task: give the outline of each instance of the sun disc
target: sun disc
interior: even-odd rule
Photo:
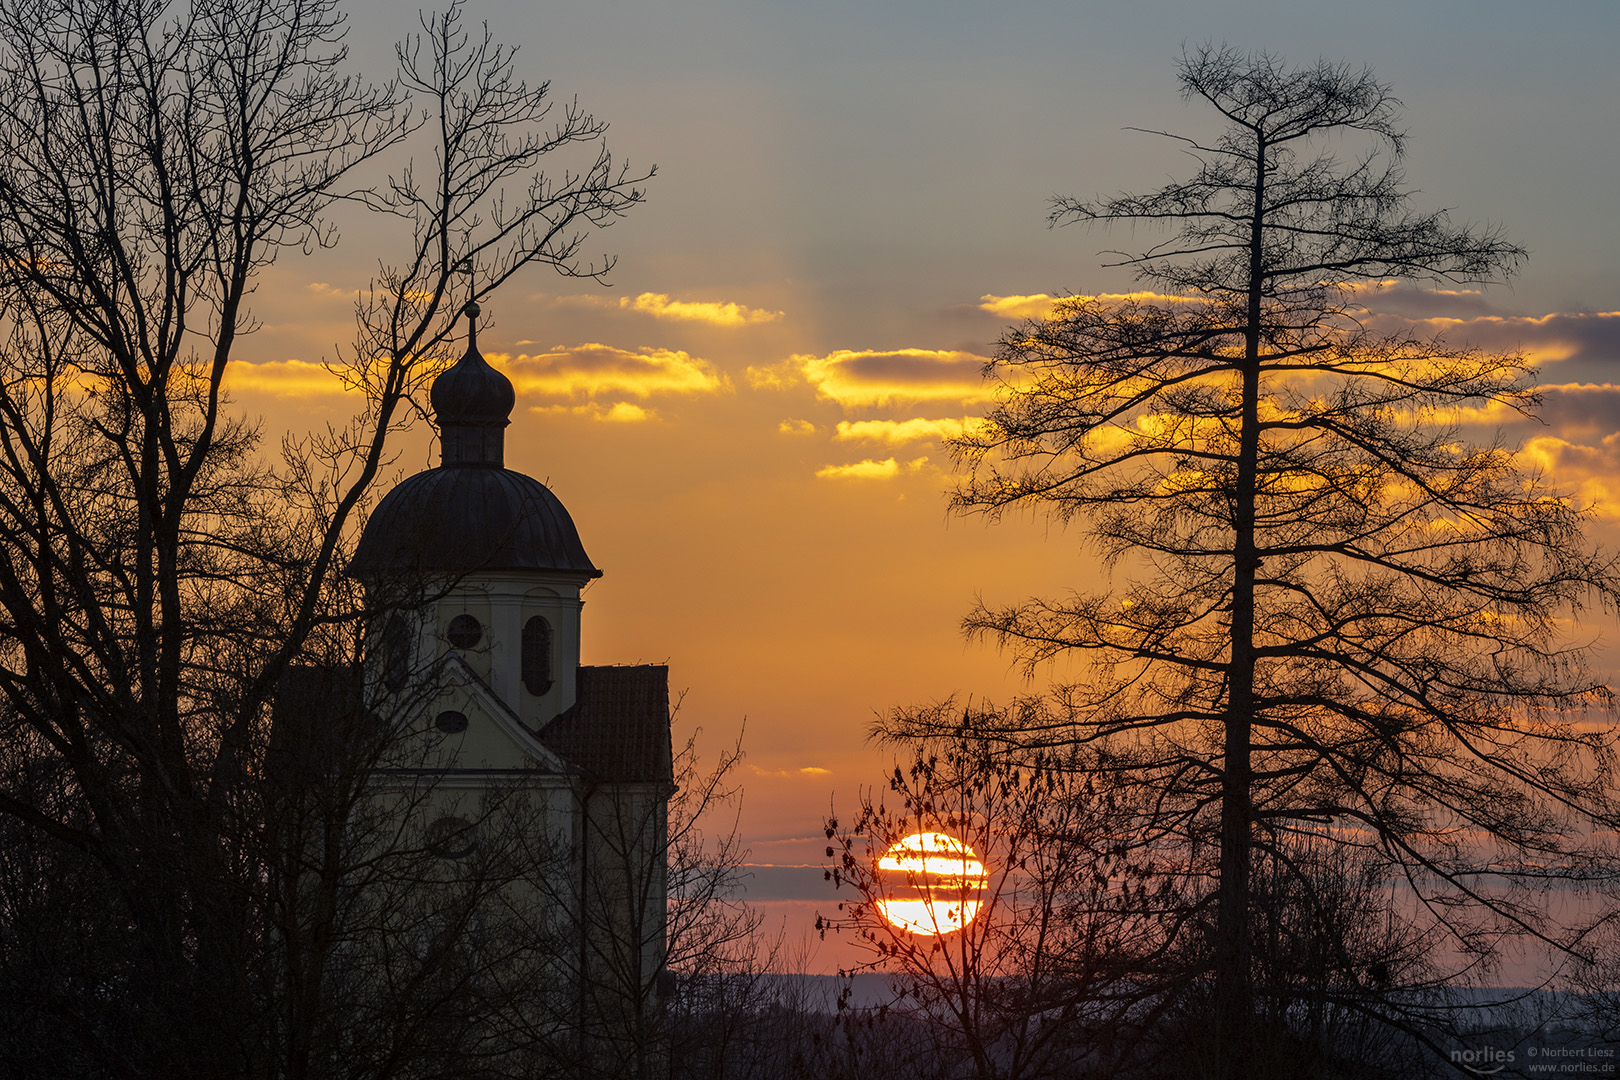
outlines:
[[[905,932],[926,936],[937,936],[960,930],[973,921],[982,905],[979,899],[988,877],[983,862],[967,845],[943,832],[923,832],[912,834],[892,845],[876,864],[885,895],[874,903],[878,911],[891,925]]]

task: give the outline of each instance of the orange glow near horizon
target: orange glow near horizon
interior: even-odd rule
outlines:
[[[985,886],[986,868],[969,846],[950,836],[937,832],[914,833],[891,846],[876,866],[891,884],[891,895],[875,902],[880,913],[894,928],[929,937],[961,930],[975,918],[982,904],[977,898]]]
[[[567,509],[592,560],[606,572],[585,595],[580,657],[585,664],[668,662],[672,686],[684,691],[677,735],[703,729],[701,762],[706,769],[747,724],[738,835],[760,870],[747,899],[806,949],[805,970],[829,974],[867,959],[852,935],[818,937],[813,920],[828,904],[819,821],[894,767],[886,749],[867,741],[874,713],[958,694],[995,702],[1085,678],[1084,667],[1065,658],[1027,679],[992,642],[963,643],[961,618],[975,603],[1108,590],[1103,565],[1083,553],[1082,538],[1029,513],[1008,515],[994,526],[948,514],[949,496],[960,470],[944,440],[985,422],[979,367],[1008,316],[978,309],[975,298],[1032,292],[988,283],[936,297],[914,324],[826,322],[791,284],[694,280],[626,260],[620,286],[633,302],[643,293],[788,314],[733,327],[635,309],[609,292],[594,306],[506,291],[486,304],[479,335],[486,356],[510,374],[519,400],[505,434],[506,466],[548,484]],[[338,268],[289,260],[268,269],[255,305],[265,330],[243,339],[243,362],[226,373],[238,412],[261,419],[265,456],[274,463],[280,435],[344,429],[367,402],[318,362],[352,334],[354,282]],[[1550,481],[1595,503],[1594,537],[1620,546],[1620,433],[1615,422],[1620,383],[1589,356],[1550,364],[1543,385],[1550,425],[1506,429]],[[913,886],[899,867],[885,869],[871,909],[891,933],[926,947],[991,917],[988,894],[938,882],[931,907],[919,893],[929,853],[917,850]],[[1564,315],[1536,324],[1467,323],[1469,335],[1581,336],[1592,354],[1620,328],[1620,316]],[[439,461],[424,394],[414,428],[395,437],[377,492]],[[1163,420],[1133,418],[1110,438],[1148,437]],[[1620,641],[1611,616],[1572,631]],[[1611,643],[1592,662],[1605,678],[1620,662]],[[1464,416],[1460,442],[1481,437],[1467,424],[1494,416]],[[960,852],[936,851],[960,877]],[[835,359],[808,373],[805,358]]]

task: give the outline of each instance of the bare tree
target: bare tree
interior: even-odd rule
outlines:
[[[734,822],[726,829],[725,810],[739,795],[732,774],[742,757],[740,739],[707,769],[699,759],[695,731],[672,760],[673,791],[614,783],[582,792],[585,861],[578,874],[552,878],[544,884],[557,908],[571,912],[580,924],[571,937],[581,942],[577,955],[567,957],[562,966],[582,997],[577,1015],[587,1072],[629,1077],[668,1076],[674,1063],[665,1007],[668,999],[752,958],[751,944],[759,922],[740,901],[738,875],[743,853]]]
[[[780,1036],[764,1016],[776,996],[765,980],[781,954],[781,941],[768,936],[761,911],[746,904],[747,849],[743,847],[739,825],[743,792],[735,774],[743,758],[742,733],[710,763],[704,763],[697,744],[702,731],[693,731],[674,753],[675,794],[671,797],[664,836],[668,896],[663,995],[667,1004],[671,1075],[687,1077],[745,1075],[753,1046]]]
[[[1251,867],[1250,946],[1261,1028],[1268,1036],[1254,1046],[1246,1067],[1255,1075],[1410,1076],[1425,1039],[1438,1035],[1434,1021],[1443,1018],[1441,979],[1450,972],[1435,963],[1436,940],[1391,898],[1392,867],[1378,852],[1340,843],[1324,829],[1288,835],[1258,853]],[[1207,1049],[1208,1040],[1184,1031],[1183,1049],[1197,1053]],[[1191,1015],[1196,1022],[1209,1014],[1200,1008]]]
[[[32,838],[41,857],[10,880],[20,898],[118,946],[51,949],[66,964],[42,1011],[73,1046],[62,1056],[102,1075],[297,1073],[314,1068],[309,1035],[331,967],[296,967],[285,932],[294,929],[329,959],[346,913],[299,898],[355,896],[341,869],[315,864],[327,893],[272,879],[321,847],[288,846],[262,816],[273,786],[271,712],[287,674],[301,664],[356,664],[361,642],[358,589],[344,577],[346,550],[416,388],[449,354],[455,315],[527,265],[598,277],[609,265],[580,258],[585,237],[640,202],[644,178],[608,157],[600,121],[515,78],[510,51],[465,30],[458,2],[400,49],[401,81],[374,87],[344,73],[343,19],[333,0],[5,0],[0,6],[0,684],[6,756],[0,807],[13,836]],[[398,217],[411,246],[362,301],[353,363],[333,368],[365,392],[366,410],[347,429],[288,444],[279,467],[261,461],[259,428],[232,412],[224,392],[243,337],[255,327],[249,304],[260,272],[284,252],[336,243],[329,215],[338,200],[355,200]],[[360,175],[412,140],[426,141],[413,166],[373,188]],[[331,856],[344,811],[341,798],[315,816]],[[301,1010],[266,1006],[287,980],[305,980]],[[381,738],[356,740],[344,750],[381,755]],[[578,152],[584,164],[548,174],[557,157]],[[21,933],[17,906],[6,907],[6,935]],[[351,761],[357,779],[386,759]],[[371,1076],[405,1067],[383,1059]]]
[[[1141,815],[1128,808],[1133,795],[1106,773],[1094,773],[1076,747],[1061,747],[1010,761],[998,735],[1010,728],[1043,728],[1052,722],[1046,702],[1030,698],[1007,710],[942,704],[892,715],[888,723],[941,732],[906,746],[909,759],[897,764],[885,792],[867,794],[853,822],[828,821],[830,877],[855,895],[825,927],[851,931],[871,956],[871,967],[893,973],[898,997],[886,1010],[931,1032],[930,1055],[950,1074],[993,1080],[1062,1076],[1117,1069],[1135,1048],[1144,1019],[1156,1017],[1177,973],[1178,929],[1187,911],[1176,876],[1154,863],[1131,833]]]
[[[1455,226],[1444,212],[1413,211],[1402,177],[1398,101],[1368,72],[1325,61],[1296,70],[1271,55],[1204,46],[1184,54],[1178,69],[1183,96],[1218,113],[1224,126],[1211,139],[1166,134],[1196,162],[1195,174],[1149,194],[1055,202],[1052,222],[1164,227],[1166,239],[1117,260],[1160,294],[1061,300],[1052,317],[1010,330],[986,371],[1001,393],[987,426],[955,444],[971,473],[955,494],[956,510],[997,516],[1026,507],[1085,527],[1089,541],[1122,580],[1118,590],[974,610],[967,631],[999,641],[1030,668],[1063,655],[1090,661],[1085,683],[1067,687],[1054,725],[1010,725],[1001,736],[1027,752],[1055,746],[1106,746],[1113,769],[1158,793],[1151,829],[1184,845],[1211,874],[1218,1076],[1244,1076],[1253,1042],[1252,863],[1279,854],[1302,829],[1368,848],[1398,867],[1433,927],[1467,955],[1488,956],[1504,934],[1526,933],[1579,949],[1544,917],[1537,889],[1593,873],[1599,853],[1581,840],[1586,825],[1616,821],[1613,729],[1573,722],[1569,710],[1608,705],[1609,689],[1585,670],[1564,622],[1594,599],[1613,602],[1615,561],[1582,539],[1583,509],[1523,466],[1502,441],[1470,445],[1458,429],[1472,409],[1531,416],[1537,402],[1526,361],[1432,340],[1378,335],[1363,321],[1364,288],[1395,278],[1480,283],[1512,273],[1525,254],[1494,230]]]

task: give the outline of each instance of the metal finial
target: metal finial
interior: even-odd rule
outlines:
[[[481,312],[481,308],[476,301],[470,301],[463,307],[463,314],[467,317],[469,329],[469,350],[476,350],[476,321]]]

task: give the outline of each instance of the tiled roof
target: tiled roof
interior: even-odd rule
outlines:
[[[601,781],[672,782],[667,665],[640,665],[636,666],[582,666],[578,670],[576,703],[541,730],[540,739],[553,751]]]

